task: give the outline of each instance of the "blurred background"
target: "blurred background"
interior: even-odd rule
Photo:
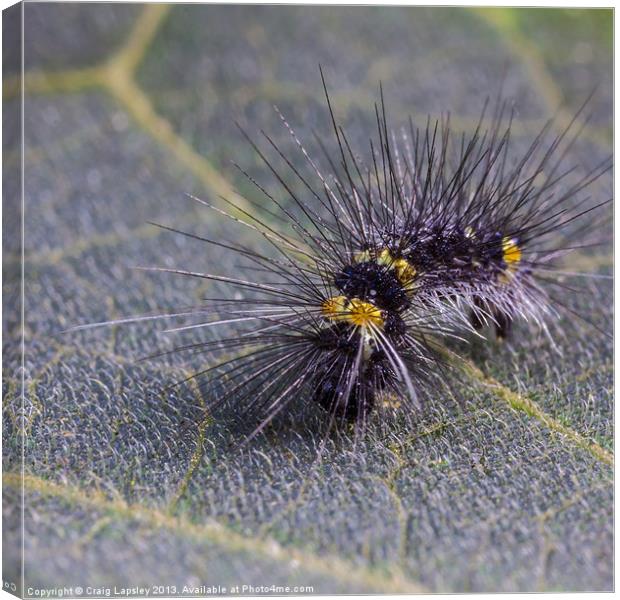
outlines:
[[[285,435],[268,435],[241,455],[228,455],[218,425],[201,423],[207,390],[190,381],[162,394],[162,388],[204,366],[204,357],[168,356],[140,363],[135,359],[176,344],[153,323],[59,335],[67,327],[199,302],[209,287],[198,281],[136,271],[134,266],[164,266],[203,271],[234,269],[230,255],[149,225],[153,221],[208,236],[240,236],[240,232],[185,196],[189,192],[215,203],[221,195],[240,202],[264,200],[233,165],[234,161],[272,189],[274,182],[235,125],[237,121],[255,137],[263,129],[286,148],[293,144],[272,105],[277,105],[303,141],[328,133],[330,125],[318,67],[323,67],[336,114],[362,146],[373,132],[374,106],[382,83],[392,125],[425,124],[427,116],[449,112],[454,130],[472,133],[486,98],[500,95],[515,107],[513,139],[524,148],[552,115],[559,133],[593,90],[588,122],[566,162],[588,168],[603,160],[612,151],[612,10],[194,5],[29,2],[24,5],[25,365],[22,371],[19,354],[20,196],[20,32],[18,11],[4,12],[4,366],[4,451],[5,581],[18,578],[20,545],[19,476],[22,443],[25,447],[25,570],[27,586],[169,585],[177,590],[202,584],[311,585],[316,593],[457,591],[611,590],[613,586],[613,392],[612,341],[603,334],[613,319],[611,280],[591,279],[587,293],[566,298],[599,329],[566,319],[557,346],[523,328],[514,347],[482,349],[477,364],[489,378],[463,390],[464,408],[440,400],[414,422],[404,417],[388,430],[378,428],[359,448],[334,441],[320,470],[315,463],[317,439],[288,422]],[[598,249],[575,253],[567,270],[612,275],[611,218]],[[599,202],[612,195],[611,172],[589,190]]]

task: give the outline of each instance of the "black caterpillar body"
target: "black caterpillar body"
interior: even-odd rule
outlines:
[[[376,108],[377,129],[365,163],[353,149],[345,131],[337,124],[323,80],[336,148],[332,154],[319,142],[330,173],[325,175],[282,117],[310,176],[302,172],[290,154],[264,135],[288,172],[282,173],[250,137],[243,133],[285,194],[285,202],[246,175],[270,203],[269,209],[255,203],[255,213],[226,199],[230,210],[195,199],[264,239],[265,252],[164,227],[203,243],[213,244],[235,254],[252,275],[199,273],[167,268],[149,268],[224,283],[233,289],[228,297],[207,301],[194,312],[208,318],[185,329],[238,323],[239,334],[225,335],[197,347],[226,355],[197,374],[205,384],[223,385],[227,391],[208,405],[209,412],[234,401],[241,420],[258,419],[250,440],[292,403],[309,401],[327,410],[331,419],[365,424],[382,397],[397,396],[408,410],[420,409],[421,400],[443,388],[459,361],[445,349],[445,340],[467,338],[485,325],[494,325],[498,338],[507,336],[514,320],[524,318],[542,327],[564,306],[553,290],[562,288],[554,276],[555,260],[576,244],[568,224],[588,218],[591,229],[597,227],[590,214],[609,199],[596,203],[583,200],[581,192],[611,168],[610,158],[579,175],[564,167],[565,153],[578,136],[577,118],[557,135],[549,137],[550,126],[546,126],[525,151],[516,156],[510,149],[511,114],[506,120],[506,105],[499,105],[487,129],[483,128],[486,106],[475,132],[452,143],[449,122],[427,122],[426,128],[416,129],[411,122],[399,141],[388,126],[384,98]],[[256,272],[266,273],[265,283],[256,280]],[[296,193],[290,177],[304,189]]]

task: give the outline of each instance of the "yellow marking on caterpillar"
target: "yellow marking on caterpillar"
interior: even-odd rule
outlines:
[[[354,257],[355,262],[359,263],[368,261],[372,259],[371,253],[369,250],[365,250],[355,254]]]
[[[388,266],[392,266],[393,262],[393,258],[390,252],[386,247],[378,253],[377,258],[377,263]]]
[[[386,266],[389,269],[394,269],[400,282],[405,286],[411,283],[417,272],[414,266],[409,263],[406,259],[393,257],[388,248],[383,248],[373,255],[368,249],[353,256],[356,262],[364,262],[375,259],[378,264]]]
[[[397,277],[402,284],[406,286],[412,282],[415,277],[417,272],[414,266],[409,263],[408,261],[403,258],[399,258],[394,261],[393,266],[396,272]]]
[[[374,304],[355,298],[351,300],[349,308],[348,319],[355,325],[364,327],[372,324],[380,327],[383,326],[383,318],[380,310]]]
[[[513,278],[517,269],[517,266],[521,259],[521,250],[516,242],[513,238],[503,237],[502,242],[502,252],[503,260],[508,267],[503,272],[499,274],[498,281],[502,284],[509,284]]]
[[[323,301],[321,308],[322,314],[329,319],[336,321],[344,321],[360,327],[367,327],[371,324],[382,328],[384,320],[380,309],[370,302],[364,301],[358,298],[348,299],[344,296],[335,296]]]
[[[502,244],[503,260],[509,267],[514,266],[520,262],[521,258],[521,250],[518,245],[516,241],[512,238],[504,237],[502,240]]]
[[[325,300],[320,307],[323,315],[333,320],[343,320],[342,316],[346,309],[348,302],[346,296],[335,296]]]

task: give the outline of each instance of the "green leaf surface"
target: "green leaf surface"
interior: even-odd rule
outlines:
[[[149,225],[150,220],[209,237],[236,239],[259,249],[263,240],[185,197],[191,192],[212,202],[234,190],[254,201],[264,201],[230,163],[238,163],[274,191],[276,186],[233,124],[236,119],[253,133],[264,129],[287,149],[295,146],[272,106],[275,102],[304,141],[330,131],[317,65],[324,67],[338,116],[362,147],[371,133],[379,85],[382,81],[393,125],[425,122],[427,112],[450,111],[455,130],[472,132],[485,98],[502,92],[516,107],[514,142],[523,149],[563,100],[556,127],[561,129],[594,86],[600,86],[589,107],[594,116],[566,161],[589,168],[611,153],[611,11],[506,9],[493,11],[440,8],[152,5],[142,6],[28,4],[25,25],[25,357],[22,371],[19,350],[19,185],[6,177],[4,237],[4,463],[5,579],[17,579],[20,566],[19,472],[24,448],[25,493],[24,536],[26,586],[52,586],[219,585],[312,586],[315,593],[583,590],[613,589],[613,344],[608,335],[613,317],[611,279],[567,277],[567,285],[580,284],[581,292],[568,291],[557,299],[588,319],[582,322],[569,312],[550,325],[550,336],[522,323],[508,344],[478,341],[465,347],[469,379],[456,384],[460,402],[438,396],[413,417],[395,409],[384,422],[373,421],[364,439],[355,441],[348,431],[329,435],[319,462],[321,415],[294,413],[278,421],[241,453],[228,452],[235,435],[225,420],[205,422],[203,407],[217,391],[190,381],[172,389],[169,385],[210,364],[210,354],[137,359],[180,342],[154,322],[62,334],[68,327],[135,314],[186,307],[225,290],[215,284],[133,269],[137,266],[162,266],[230,274],[237,268],[231,254]],[[604,207],[600,247],[571,253],[566,271],[611,275],[611,210]],[[19,123],[8,122],[4,164],[19,166]],[[599,202],[612,195],[611,175],[604,176],[589,191]],[[20,102],[8,81],[7,112]]]

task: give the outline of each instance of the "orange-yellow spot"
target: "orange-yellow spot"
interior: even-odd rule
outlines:
[[[412,282],[416,274],[416,268],[403,258],[394,260],[393,266],[396,272],[398,280],[405,286]]]
[[[325,300],[322,304],[321,309],[323,315],[333,320],[343,320],[343,316],[346,310],[346,307],[348,303],[346,296],[335,296]]]
[[[355,298],[350,301],[347,314],[348,320],[356,326],[366,327],[370,325],[373,325],[381,327],[383,324],[383,318],[380,310],[374,304]]]
[[[360,263],[369,261],[372,257],[371,253],[369,250],[365,250],[355,254],[354,257],[355,262]]]
[[[370,302],[364,301],[358,298],[348,299],[344,296],[335,296],[324,301],[321,307],[321,310],[324,316],[335,321],[344,321],[360,327],[367,327],[371,325],[379,327],[383,327],[383,317],[380,309]]]
[[[377,258],[377,263],[388,266],[388,267],[393,265],[393,258],[390,252],[386,247],[378,253]]]
[[[503,260],[509,267],[514,266],[520,262],[521,258],[521,250],[515,240],[511,238],[504,237],[502,241]]]
[[[397,258],[393,257],[388,248],[385,248],[378,251],[376,255],[376,260],[378,264],[386,266],[389,269],[394,269],[399,280],[403,285],[407,285],[412,282],[416,274],[416,268],[403,258]],[[358,254],[357,257],[363,257],[364,260],[370,260],[372,257],[369,251],[365,251],[365,252]]]

